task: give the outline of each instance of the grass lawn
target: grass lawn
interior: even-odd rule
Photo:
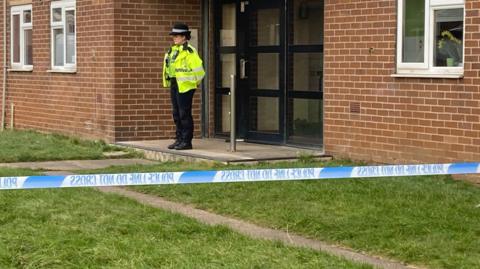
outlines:
[[[27,176],[36,175],[40,175],[42,174],[38,171],[36,171],[28,169],[7,168],[0,167],[0,177],[19,176]]]
[[[243,183],[148,186],[134,187],[135,190],[194,205],[199,208],[247,220],[265,226],[291,231],[311,237],[347,246],[359,250],[433,268],[480,268],[480,189],[470,184],[453,180],[448,176],[425,176],[421,177],[384,178],[360,180],[323,180],[315,181]],[[138,166],[111,168],[104,171],[109,173],[135,171],[165,171],[226,168],[222,166],[214,166],[203,164],[167,163],[155,166]],[[262,164],[254,168],[273,168],[301,166],[322,166],[339,164],[334,162],[326,163],[292,163]]]
[[[119,148],[108,145],[102,141],[91,141],[78,139],[56,134],[43,134],[32,131],[7,131],[0,132],[0,163],[13,162],[64,160],[99,159],[104,159],[103,152],[119,150]],[[132,151],[129,155],[133,156],[137,154]]]
[[[0,268],[372,268],[369,266],[356,264],[318,252],[307,249],[287,247],[277,242],[254,240],[220,226],[212,227],[204,225],[185,217],[142,205],[129,199],[110,194],[104,194],[92,189],[81,188],[75,189],[0,191]]]

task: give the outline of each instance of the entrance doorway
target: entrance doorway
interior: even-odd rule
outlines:
[[[323,92],[323,0],[253,0],[245,1],[223,0],[216,3],[216,54],[217,69],[215,94],[216,100],[216,135],[228,135],[230,128],[229,112],[230,108],[230,74],[236,74],[236,119],[238,136],[246,140],[264,143],[302,145],[312,147],[322,146],[323,124],[322,106]]]

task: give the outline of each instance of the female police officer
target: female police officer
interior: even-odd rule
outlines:
[[[192,102],[194,93],[204,76],[205,72],[202,65],[202,61],[199,56],[195,48],[188,44],[188,40],[190,40],[191,34],[187,25],[182,23],[178,23],[174,25],[170,35],[173,36],[174,45],[168,51],[165,56],[163,71],[163,83],[164,87],[170,87],[172,108],[173,117],[176,127],[176,133],[175,142],[167,147],[170,149],[183,150],[188,149],[192,149],[192,142],[194,127],[192,115]]]

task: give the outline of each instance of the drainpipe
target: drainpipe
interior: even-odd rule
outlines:
[[[4,0],[3,3],[3,20],[4,18],[3,25],[3,77],[2,98],[2,108],[1,125],[0,130],[3,131],[5,127],[6,105],[6,79],[7,72],[6,51],[6,39],[7,33],[6,35],[7,26],[6,28],[7,20],[7,14],[6,9],[7,7],[6,0]]]

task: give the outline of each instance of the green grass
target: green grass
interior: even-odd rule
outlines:
[[[103,194],[91,188],[70,189],[11,191],[0,191],[0,268],[372,268],[369,266],[356,264],[318,252],[307,249],[287,247],[280,243],[251,239],[220,226],[211,227],[179,215],[142,205],[129,199],[110,194]]]
[[[13,162],[43,161],[58,160],[67,160],[98,159],[104,159],[103,152],[120,150],[120,148],[111,146],[102,141],[88,141],[56,134],[43,134],[33,131],[9,131],[0,132],[0,163]],[[138,155],[131,151],[129,155],[124,157],[130,157]]]
[[[424,265],[434,268],[480,268],[480,207],[480,189],[470,184],[453,180],[448,176],[425,176],[420,177],[385,178],[356,180],[349,179],[290,182],[274,182],[146,186],[134,187],[135,190],[160,196],[176,201],[192,204],[199,208],[247,220],[265,226],[291,231],[311,237],[343,245],[372,254],[386,256],[413,264]],[[191,166],[184,163],[167,163],[155,166],[139,166],[112,168],[105,171],[109,173],[135,171],[170,171],[196,169],[227,169],[219,165],[195,164]],[[293,163],[261,164],[255,168],[266,168],[337,165],[350,163],[344,161],[324,163],[303,162]]]
[[[38,171],[32,170],[31,169],[11,168],[6,168],[0,167],[0,177],[20,176],[25,176],[38,175],[42,174]]]

